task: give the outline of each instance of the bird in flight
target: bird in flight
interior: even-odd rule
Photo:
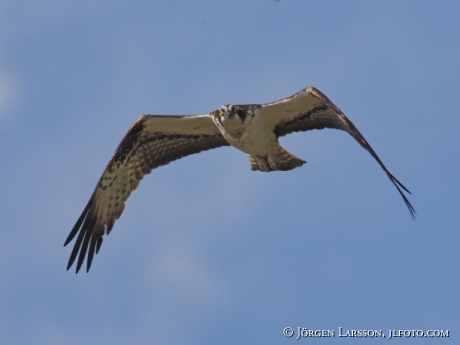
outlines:
[[[154,169],[186,156],[222,146],[232,146],[248,154],[251,170],[267,172],[280,170],[287,171],[301,166],[307,162],[282,149],[277,139],[293,132],[330,128],[346,131],[365,149],[374,157],[402,197],[412,217],[415,218],[415,210],[403,192],[411,192],[391,174],[374,151],[351,121],[320,91],[312,87],[307,87],[294,95],[272,103],[243,105],[224,105],[220,109],[207,114],[178,116],[152,115],[143,115],[136,120],[117,147],[102,175],[90,199],[66,240],[64,246],[68,244],[78,235],[68,262],[67,271],[78,257],[76,272],[78,273],[87,254],[87,272],[90,269],[94,254],[98,253],[102,243],[104,234],[109,234],[115,222],[122,214],[127,199],[143,177]]]

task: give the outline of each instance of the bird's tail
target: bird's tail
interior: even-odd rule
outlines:
[[[293,155],[279,146],[276,148],[276,152],[272,152],[269,160],[268,156],[263,157],[248,155],[251,167],[251,170],[255,171],[259,170],[264,171],[274,171],[278,170],[285,171],[291,170],[301,166],[307,162]]]

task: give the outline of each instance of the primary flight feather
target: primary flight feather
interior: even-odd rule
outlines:
[[[68,270],[78,257],[76,272],[79,272],[87,253],[87,272],[90,269],[94,254],[98,253],[102,243],[104,234],[109,234],[116,220],[121,216],[130,193],[137,187],[141,179],[153,169],[189,155],[218,147],[231,145],[248,154],[252,170],[260,170],[266,172],[279,170],[286,171],[302,166],[306,162],[283,149],[278,142],[279,137],[295,132],[316,129],[333,128],[346,131],[365,149],[373,156],[401,195],[413,219],[416,213],[403,191],[410,193],[386,168],[378,156],[350,120],[320,91],[312,87],[307,87],[294,95],[276,102],[266,104],[236,105],[224,105],[218,110],[208,114],[180,116],[146,115],[137,118],[113,154],[90,199],[65,242],[64,247],[78,234],[67,266]]]

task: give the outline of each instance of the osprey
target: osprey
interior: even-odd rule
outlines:
[[[303,165],[305,161],[289,153],[279,145],[278,138],[293,132],[332,128],[346,131],[365,149],[374,157],[401,195],[413,219],[416,212],[402,190],[411,193],[387,169],[371,147],[350,120],[320,91],[312,87],[307,87],[294,95],[272,103],[243,105],[224,105],[219,110],[203,115],[170,116],[158,115],[144,115],[138,118],[128,131],[115,151],[101,177],[89,201],[65,242],[64,247],[78,234],[68,263],[67,270],[71,267],[78,255],[76,273],[80,270],[87,253],[87,272],[90,269],[94,254],[99,252],[105,234],[109,234],[115,222],[122,214],[127,199],[143,177],[154,169],[186,156],[207,150],[230,145],[248,154],[251,169],[266,172],[280,170],[285,171],[294,169]]]

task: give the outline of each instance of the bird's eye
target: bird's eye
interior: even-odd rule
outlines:
[[[220,115],[224,115],[225,113],[224,109],[219,109],[219,113]]]

